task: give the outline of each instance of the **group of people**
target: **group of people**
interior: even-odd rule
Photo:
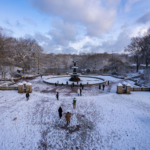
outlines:
[[[82,96],[82,89],[80,88],[77,90],[78,96]]]
[[[67,123],[68,126],[70,123],[71,114],[68,112],[67,113],[65,116]],[[62,111],[61,105],[58,110],[59,116],[61,120],[63,109]]]
[[[101,84],[99,84],[99,88],[100,90],[102,85],[102,87],[104,92],[105,86],[106,84],[106,86],[109,85],[109,81],[106,81],[104,85],[104,82],[101,86]]]

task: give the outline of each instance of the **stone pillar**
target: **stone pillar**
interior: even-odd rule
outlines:
[[[129,94],[130,94],[131,86],[129,83],[127,84],[126,85],[126,93]]]
[[[18,93],[24,93],[23,83],[19,83],[18,86]]]
[[[122,83],[123,87],[124,89],[127,83],[125,82]]]
[[[8,84],[6,84],[6,90],[8,90]]]
[[[123,86],[120,82],[117,86],[117,94],[123,94]]]
[[[24,92],[26,92],[26,86],[27,82],[24,81],[23,84]]]
[[[32,84],[31,83],[27,83],[26,86],[26,92],[31,93],[32,93]]]

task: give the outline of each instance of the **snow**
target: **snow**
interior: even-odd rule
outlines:
[[[126,85],[127,86],[131,86],[128,82]]]
[[[124,86],[120,83],[119,82],[117,86]]]
[[[73,90],[69,87],[60,88],[60,86],[56,88],[52,85],[45,84],[40,77],[38,77],[32,80],[26,80],[26,82],[31,82],[33,86],[33,93],[31,93],[29,101],[26,100],[25,93],[21,94],[14,90],[12,91],[0,91],[0,134],[1,132],[0,141],[0,150],[20,150],[25,149],[29,150],[44,149],[60,150],[80,149],[97,150],[101,149],[110,150],[124,150],[128,149],[133,150],[148,150],[150,146],[150,92],[131,92],[131,94],[116,94],[117,84],[124,81],[122,80],[103,76],[101,76],[110,81],[110,86],[106,86],[104,91],[98,89],[98,86],[85,87],[82,92],[82,96],[77,96],[77,87]],[[71,122],[70,126],[66,126],[65,114],[68,110],[71,114]],[[59,105],[63,110],[63,114],[62,119],[59,119],[58,112]],[[73,98],[76,98],[77,102],[76,109],[72,107]],[[55,95],[58,90],[60,97],[59,101],[57,101]],[[129,81],[125,81],[132,84],[135,82]],[[12,120],[17,116],[17,120]]]
[[[18,83],[18,85],[23,85],[23,83]]]
[[[29,86],[33,85],[32,84],[28,82],[26,85]]]
[[[128,83],[124,82],[122,84],[126,85]]]

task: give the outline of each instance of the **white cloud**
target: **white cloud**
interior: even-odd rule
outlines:
[[[77,26],[73,24],[65,22],[61,20],[54,20],[56,21],[52,21],[51,26],[52,24],[53,29],[52,29],[48,32],[48,36],[49,34],[52,38],[52,39],[56,44],[61,45],[68,45],[70,41],[71,42],[72,42],[76,40],[76,37],[78,33],[77,28]]]
[[[148,10],[148,11],[141,16],[141,17],[136,20],[136,23],[140,23],[145,24],[150,22],[150,10]]]
[[[133,5],[137,2],[141,0],[128,0],[125,6],[125,12],[129,12],[132,6]]]
[[[22,18],[29,24],[34,25],[32,26],[37,26],[37,23],[33,20],[27,17]]]
[[[87,33],[88,35],[93,36],[98,36],[108,31],[112,26],[114,22],[116,15],[116,11],[115,7],[118,2],[119,4],[119,0],[118,1],[114,0],[110,0],[107,2],[106,2],[103,0],[57,0],[32,0],[32,2],[33,6],[46,13],[50,15],[51,16],[59,17],[63,19],[66,22],[74,23],[76,24],[80,23],[82,25],[86,27]],[[115,5],[109,5],[114,2]]]

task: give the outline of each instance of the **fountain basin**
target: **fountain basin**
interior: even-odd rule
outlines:
[[[87,85],[87,81],[89,84],[90,85],[97,85],[105,83],[106,81],[102,78],[98,76],[97,77],[93,76],[95,77],[89,76],[82,76],[81,74],[80,78],[80,82],[79,80],[77,85],[77,82],[75,82],[73,83],[77,86],[79,86],[80,83],[82,83],[82,85]],[[69,81],[70,77],[71,76],[66,76],[66,75],[64,76],[49,76],[43,80],[45,82],[53,85],[59,81],[59,85],[61,85],[63,83],[65,86],[67,81],[70,86],[73,82],[74,81]]]

